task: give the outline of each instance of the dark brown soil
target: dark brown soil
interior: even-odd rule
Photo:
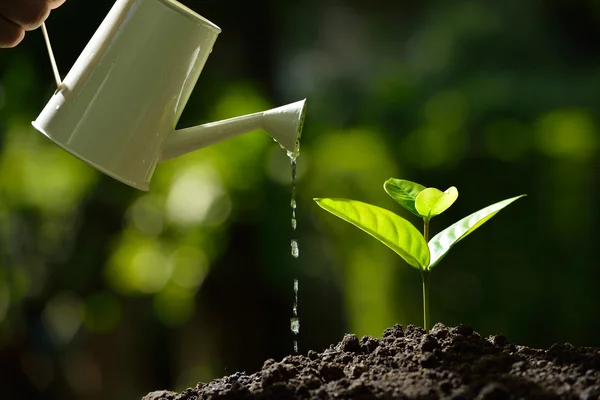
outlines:
[[[252,374],[238,373],[207,383],[202,383],[179,394],[165,391],[149,393],[143,400],[242,399],[485,399],[600,399],[600,348],[573,347],[569,344],[555,344],[545,351],[512,344],[502,334],[483,338],[469,327],[462,324],[452,329],[438,323],[427,335],[423,329],[408,325],[405,331],[398,325],[385,330],[381,339],[365,337],[359,340],[355,335],[345,335],[342,341],[321,353],[309,351],[307,356],[301,355],[288,356],[281,361],[267,360],[261,371]]]

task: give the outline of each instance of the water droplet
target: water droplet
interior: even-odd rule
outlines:
[[[298,317],[292,317],[290,321],[290,328],[293,333],[297,335],[299,332],[300,326],[300,322]]]
[[[293,152],[287,151],[287,156],[290,158],[291,162],[295,164],[296,162],[296,160],[299,155],[299,146],[298,146],[296,151]]]
[[[293,230],[295,231],[297,226],[297,222],[295,218],[292,218],[291,223]]]
[[[291,200],[291,204],[290,202],[292,209],[296,209],[296,202],[295,198],[292,198]]]
[[[299,256],[299,250],[297,241],[294,239],[292,239],[291,242],[291,253],[294,258],[298,258]]]
[[[295,316],[297,316],[298,306],[298,290],[299,286],[298,279],[294,279],[294,287],[293,285],[294,291],[294,295],[293,314]]]

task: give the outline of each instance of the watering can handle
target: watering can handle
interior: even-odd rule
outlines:
[[[49,38],[47,30],[44,21],[41,26],[43,35],[44,37],[48,52],[52,68],[56,82],[57,86],[57,88],[60,87],[61,81],[54,55],[52,49]]]

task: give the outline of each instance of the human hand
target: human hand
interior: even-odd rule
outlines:
[[[9,48],[14,47],[20,43],[24,37],[26,31],[30,31],[38,28],[47,18],[52,10],[63,4],[65,0],[0,0],[0,48]]]

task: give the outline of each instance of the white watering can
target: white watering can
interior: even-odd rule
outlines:
[[[305,100],[266,111],[175,131],[176,125],[221,29],[175,0],[117,0],[114,5],[62,82],[59,77],[45,27],[42,26],[58,86],[57,90],[33,124],[35,128],[61,147],[109,176],[140,190],[148,190],[151,177],[158,163],[262,127],[288,152],[296,152],[305,114]]]

